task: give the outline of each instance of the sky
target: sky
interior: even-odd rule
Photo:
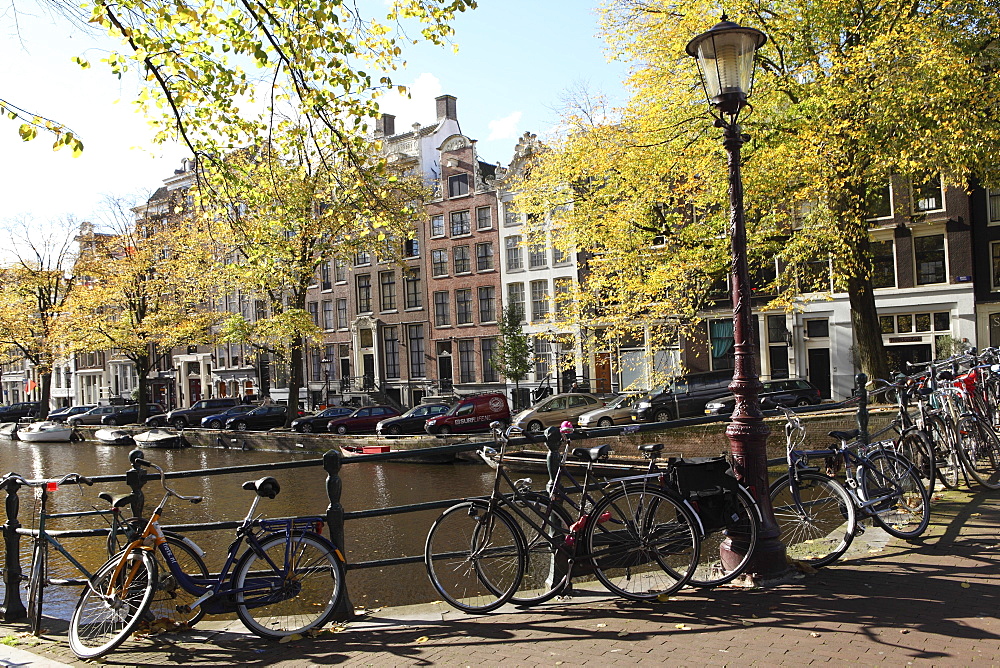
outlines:
[[[17,133],[18,122],[0,120],[0,221],[27,220],[40,225],[71,216],[79,221],[100,220],[104,200],[110,197],[142,201],[181,165],[185,152],[180,146],[154,146],[146,121],[133,109],[134,83],[116,78],[99,62],[101,42],[37,11],[34,15],[19,15],[16,28],[9,12],[1,17],[0,57],[6,69],[0,81],[0,98],[68,125],[85,143],[84,153],[75,159],[68,150],[53,152],[51,139],[43,133],[32,142],[22,142]],[[412,99],[384,96],[380,102],[383,112],[396,115],[396,132],[405,132],[415,121],[427,126],[436,120],[434,97],[444,94],[456,96],[458,117],[463,133],[476,140],[481,160],[507,165],[518,138],[527,130],[543,137],[558,128],[558,110],[567,91],[581,85],[607,96],[612,104],[623,104],[626,94],[622,82],[629,71],[624,63],[607,61],[603,42],[599,37],[596,13],[590,0],[480,0],[478,9],[462,14],[454,24],[459,50],[421,45],[403,51],[408,67],[394,74],[394,83],[410,86]],[[74,56],[85,55],[95,65],[85,71],[70,60]]]

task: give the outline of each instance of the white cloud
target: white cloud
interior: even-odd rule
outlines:
[[[396,133],[406,132],[412,124],[418,122],[424,125],[430,125],[437,121],[435,99],[443,94],[440,80],[431,73],[422,73],[410,84],[406,84],[409,92],[409,97],[402,95],[395,91],[384,94],[379,100],[381,112],[391,114],[396,117]]]
[[[488,127],[490,131],[487,141],[512,139],[517,137],[518,131],[518,124],[522,116],[522,111],[515,111],[506,117],[488,122]]]

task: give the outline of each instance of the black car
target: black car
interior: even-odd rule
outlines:
[[[231,417],[226,420],[225,428],[238,431],[257,430],[265,430],[284,426],[288,407],[283,405],[272,404],[258,407],[248,413]]]
[[[206,399],[198,401],[188,408],[176,409],[163,416],[165,423],[177,429],[181,429],[199,424],[202,418],[206,416],[221,413],[230,408],[238,405],[238,399],[231,398],[220,398]],[[153,426],[163,426],[161,425],[149,425]]]
[[[75,405],[77,406],[64,407],[51,412],[48,416],[48,421],[64,422],[70,417],[88,412],[97,406],[95,405]]]
[[[323,432],[327,431],[328,425],[331,420],[349,415],[354,412],[354,408],[342,406],[328,408],[315,415],[301,417],[294,420],[291,425],[294,430],[300,433]]]
[[[434,403],[436,404],[424,404],[416,406],[400,416],[385,419],[376,424],[376,432],[380,435],[418,434],[425,433],[425,422],[429,418],[446,413],[450,408],[449,404]]]
[[[636,402],[633,414],[637,420],[645,422],[659,422],[703,414],[707,402],[724,394],[732,381],[733,371],[728,369],[709,372],[691,374],[676,378],[669,386],[654,390]]]
[[[239,404],[227,410],[214,414],[206,416],[201,419],[201,425],[203,428],[216,429],[222,429],[225,425],[227,420],[235,416],[245,414],[257,408],[257,404]]]
[[[130,424],[138,422],[139,410],[138,404],[132,404],[119,407],[116,411],[101,418],[101,424],[112,426]],[[164,411],[161,405],[157,403],[151,403],[147,405],[147,416],[163,415]]]
[[[764,381],[762,390],[759,394],[762,409],[767,410],[783,406],[787,407],[796,406],[806,406],[820,403],[822,399],[820,391],[808,381],[803,379],[781,379]],[[735,398],[732,394],[709,401],[705,406],[705,413],[721,415],[732,413],[735,403]]]
[[[0,422],[14,422],[22,418],[35,416],[38,412],[40,404],[37,402],[19,402],[4,406],[0,406]]]

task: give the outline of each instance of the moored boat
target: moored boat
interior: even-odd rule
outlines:
[[[366,455],[393,453],[413,453],[407,456],[395,458],[387,461],[398,462],[432,464],[453,463],[458,459],[455,452],[438,453],[422,453],[423,448],[398,448],[388,445],[377,444],[355,445],[340,444],[339,448],[343,457],[350,458]]]
[[[39,421],[30,424],[17,430],[17,438],[23,441],[30,442],[69,442],[73,436],[73,428],[60,422],[48,421]]]
[[[135,440],[130,432],[120,429],[99,429],[94,432],[94,438],[103,444],[107,445],[122,446],[135,446]]]
[[[183,438],[180,433],[157,428],[133,436],[134,444],[141,448],[176,449],[188,447],[188,443]]]
[[[611,458],[597,463],[593,466],[593,473],[605,477],[621,477],[645,473],[648,469],[648,460],[636,458]],[[503,462],[506,470],[519,472],[540,473],[547,473],[546,457],[548,453],[535,451],[521,451],[504,455]],[[566,470],[574,475],[583,473],[587,465],[584,461],[570,459],[566,464]],[[494,468],[498,465],[499,455],[496,451],[489,451],[482,454],[483,459]]]
[[[0,424],[0,439],[17,440],[18,422],[8,422]]]

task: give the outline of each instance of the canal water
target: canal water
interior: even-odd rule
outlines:
[[[489,491],[494,472],[485,465],[463,463],[439,465],[345,462],[341,472],[343,483],[342,503],[346,511],[370,509],[479,495]],[[0,472],[15,471],[30,479],[50,478],[73,472],[89,475],[123,474],[129,468],[128,449],[95,443],[51,444],[0,440]],[[422,554],[427,531],[440,509],[385,517],[350,520],[345,525],[346,556],[349,563]],[[240,488],[244,481],[268,475],[267,471],[173,480],[168,483],[183,494],[202,495],[205,500],[198,506],[172,499],[160,524],[167,525],[243,519],[253,496]],[[354,606],[369,608],[427,602],[438,598],[430,585],[422,563],[348,571],[348,589]],[[257,509],[265,518],[325,513],[328,503],[323,466],[273,471],[282,488],[275,500],[263,499]],[[169,471],[192,470],[319,458],[316,453],[286,453],[193,448],[181,450],[148,450],[145,457]],[[127,493],[130,489],[123,483],[86,487],[66,486],[50,494],[49,513],[85,510],[106,505],[97,499],[98,492]],[[188,533],[206,553],[206,564],[217,573],[235,531],[223,530]],[[97,567],[107,558],[103,539],[65,539],[68,550],[90,568]],[[77,592],[71,587],[52,587],[46,590],[46,614],[68,616]],[[24,527],[34,527],[37,521],[37,501],[30,490],[22,490],[19,520]],[[66,521],[47,528],[81,528],[107,526],[100,517]],[[159,482],[151,479],[144,487],[147,512],[162,498]],[[30,561],[31,539],[22,537],[21,559],[25,569]],[[57,572],[71,568],[63,559],[50,553],[50,570]]]

